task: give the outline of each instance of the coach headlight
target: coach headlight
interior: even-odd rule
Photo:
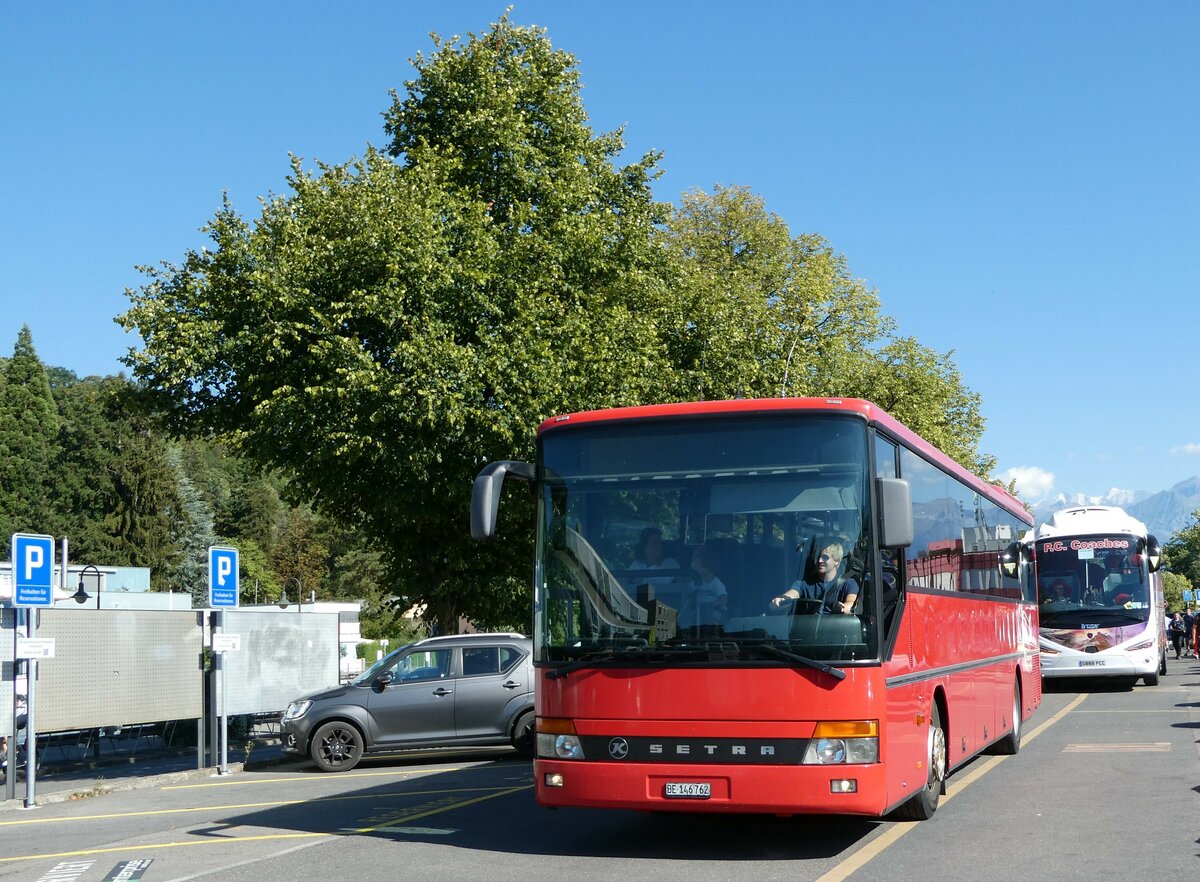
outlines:
[[[865,764],[878,762],[878,722],[873,721],[821,722],[817,724],[803,759],[803,764]]]
[[[584,760],[584,752],[574,727],[573,721],[569,719],[547,718],[537,719],[536,743],[537,755],[541,758],[568,760]]]

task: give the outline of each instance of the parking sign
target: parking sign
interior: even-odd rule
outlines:
[[[230,608],[239,606],[239,554],[237,548],[213,546],[209,548],[209,605],[213,608]]]
[[[54,538],[49,536],[16,533],[12,535],[11,543],[14,590],[14,604],[19,607],[50,607],[53,600],[52,582],[54,562]]]

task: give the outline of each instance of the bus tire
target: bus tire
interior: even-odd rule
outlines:
[[[1165,650],[1160,655],[1160,659],[1158,673],[1161,677],[1167,675],[1167,662]]]
[[[1142,679],[1146,686],[1157,686],[1159,683],[1159,674],[1156,670],[1156,673],[1144,675]]]
[[[988,752],[997,755],[1015,755],[1019,752],[1022,732],[1022,705],[1020,684],[1018,680],[1014,685],[1014,693],[1012,711],[1012,728],[1010,732],[992,745]]]
[[[946,737],[941,720],[936,698],[932,703],[927,741],[927,780],[922,789],[906,802],[898,807],[893,814],[896,819],[917,821],[930,819],[937,810],[946,774],[948,758]]]

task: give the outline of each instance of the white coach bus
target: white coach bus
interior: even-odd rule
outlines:
[[[1025,537],[1034,555],[1040,622],[1040,658],[1043,678],[1102,676],[1144,680],[1147,685],[1157,685],[1160,674],[1166,674],[1166,639],[1164,629],[1164,603],[1160,575],[1161,549],[1155,537],[1148,534],[1145,525],[1117,507],[1085,506],[1059,510]]]

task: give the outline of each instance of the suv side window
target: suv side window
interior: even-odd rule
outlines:
[[[500,668],[502,673],[508,673],[524,657],[524,653],[514,647],[505,646],[500,648]]]
[[[494,675],[499,673],[499,654],[497,646],[489,647],[463,647],[462,652],[462,668],[463,676],[488,675]]]
[[[394,683],[442,679],[449,675],[452,652],[448,648],[438,650],[417,650],[400,658],[392,669]]]

